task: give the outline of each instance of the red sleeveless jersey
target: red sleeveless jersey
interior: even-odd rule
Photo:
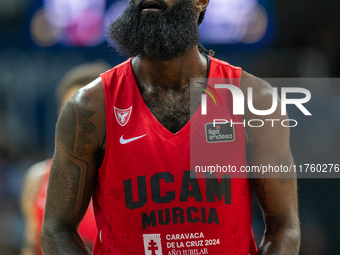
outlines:
[[[233,131],[234,137],[233,142],[209,143],[204,126],[212,121],[201,115],[199,108],[188,123],[175,134],[166,129],[151,113],[142,98],[135,80],[130,59],[101,75],[104,88],[106,109],[106,148],[103,163],[98,172],[98,181],[93,200],[98,230],[98,235],[96,239],[93,254],[142,255],[183,255],[210,254],[215,255],[226,254],[245,255],[257,253],[252,233],[252,190],[248,178],[226,178],[219,176],[208,178],[196,178],[195,174],[190,176],[190,146],[196,146],[196,140],[190,143],[190,136],[197,136],[204,148],[199,148],[209,157],[212,146],[217,146],[223,151],[222,156],[228,155],[223,163],[229,163],[238,167],[246,165],[245,140],[243,125],[235,125]],[[210,57],[209,78],[241,78],[241,69]],[[232,117],[234,122],[242,122],[242,116],[232,116],[232,94],[222,89],[219,93],[222,102],[228,102],[223,108],[227,117]],[[208,100],[208,108],[210,105],[212,100]]]
[[[39,240],[37,250],[39,255],[43,254],[40,247],[40,242],[41,230],[46,201],[47,189],[48,185],[48,181],[52,159],[48,159],[43,162],[46,170],[41,178],[39,189],[37,193],[35,205],[38,226],[39,232]],[[92,247],[96,236],[97,230],[93,208],[92,201],[79,227],[79,233],[84,241],[87,245]]]

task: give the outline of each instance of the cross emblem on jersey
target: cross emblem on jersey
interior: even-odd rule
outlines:
[[[121,126],[125,126],[128,122],[130,118],[132,110],[132,106],[126,109],[120,109],[114,106],[114,113],[117,121]]]
[[[152,252],[151,255],[156,255],[155,251],[159,250],[158,249],[157,243],[153,240],[152,240],[148,243],[149,247],[148,245],[148,250]]]

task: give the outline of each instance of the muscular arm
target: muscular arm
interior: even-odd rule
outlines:
[[[105,107],[103,91],[101,80],[97,80],[77,92],[69,101],[60,115],[57,123],[55,151],[50,173],[44,219],[42,229],[41,246],[44,254],[92,254],[86,247],[78,232],[79,225],[87,209],[94,187],[97,171],[99,165],[97,156],[103,148],[105,133]]]
[[[285,175],[276,174],[273,176],[260,177],[252,179],[255,192],[263,212],[266,229],[259,248],[258,255],[298,254],[300,242],[300,231],[298,215],[297,196],[297,184],[295,174]],[[279,101],[277,110],[272,114],[268,116],[259,116],[252,114],[248,109],[245,114],[245,120],[254,119],[262,119],[266,124],[262,127],[246,127],[247,149],[247,157],[249,165],[253,165],[258,166],[262,165],[281,166],[289,166],[294,163],[290,148],[289,139],[289,128],[283,127],[280,122],[284,119],[288,119],[288,116],[281,116],[280,105]],[[241,83],[241,88],[246,95],[248,85],[253,87],[254,108],[260,110],[266,110],[270,108],[272,104],[272,91],[270,85],[261,80],[243,72],[243,78],[250,78]],[[275,122],[273,128],[271,122],[265,121],[265,119],[279,119],[280,121]]]

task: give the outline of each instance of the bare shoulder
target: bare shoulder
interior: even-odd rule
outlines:
[[[78,90],[67,103],[60,115],[58,120],[56,136],[69,152],[73,152],[79,156],[86,155],[85,147],[92,146],[92,147],[101,148],[104,143],[106,127],[105,122],[105,101],[103,85],[101,78],[98,78],[86,86]]]
[[[247,71],[242,71],[240,87],[244,94],[248,96],[249,88],[251,88],[252,94],[253,104],[256,109],[261,110],[268,109],[270,108],[272,104],[273,92],[273,88],[269,83],[264,80],[246,72]]]
[[[79,94],[93,98],[98,103],[105,103],[100,101],[104,101],[104,92],[102,80],[99,76],[98,78],[87,85],[79,90],[78,93]]]
[[[248,125],[245,128],[246,137],[247,143],[256,144],[269,148],[273,148],[275,144],[282,144],[281,148],[285,147],[289,148],[289,128],[283,127],[279,123],[289,117],[281,114],[281,106],[280,99],[277,93],[277,90],[272,87],[269,83],[244,71],[242,73],[240,86],[245,96],[249,100],[245,100],[245,113],[244,117],[245,121],[254,120],[259,120],[265,124],[261,127],[252,127]]]
[[[264,89],[267,88],[272,88],[271,85],[264,80],[249,73],[243,70],[242,69],[241,80],[241,90],[242,88],[242,87],[246,87],[253,86],[260,89],[260,88]],[[242,83],[244,80],[249,82],[246,83]]]
[[[285,119],[289,116],[281,115],[281,106],[280,99],[277,92],[277,88],[273,88],[268,82],[255,76],[243,71],[241,77],[240,87],[244,94],[247,99],[245,102],[247,105],[245,113],[245,119],[251,119],[256,117],[256,119],[263,119],[273,118],[281,120]],[[254,114],[254,112],[261,112],[262,110],[262,114]],[[249,106],[253,109],[250,111]]]
[[[89,109],[95,111],[97,115],[102,114],[105,116],[105,101],[103,85],[101,78],[100,77],[95,80],[86,86],[78,90],[78,92],[72,97],[70,101],[71,101],[80,107],[84,107]]]

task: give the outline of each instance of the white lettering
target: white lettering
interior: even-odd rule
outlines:
[[[311,98],[311,94],[309,90],[302,88],[290,88],[286,87],[288,88],[282,88],[281,93],[281,98],[282,96],[281,103],[281,113],[282,115],[286,115],[287,113],[286,108],[287,104],[294,104],[306,115],[307,115],[311,116],[312,114],[301,104],[308,102]],[[287,93],[301,93],[305,94],[306,97],[305,98],[297,99],[287,99]]]
[[[272,95],[272,105],[270,109],[266,110],[258,110],[254,108],[253,103],[253,98],[252,87],[248,87],[248,107],[251,112],[256,115],[262,116],[267,115],[274,113],[277,108],[277,100],[278,96],[277,92],[277,88],[273,88]]]
[[[297,106],[302,112],[305,115],[311,116],[312,114],[301,104],[307,103],[311,98],[311,94],[309,90],[303,88],[291,87],[285,87],[281,89],[281,115],[286,116],[287,112],[286,108],[288,104],[293,104]],[[233,100],[233,115],[244,115],[244,96],[242,90],[238,87],[234,85],[226,84],[215,84],[215,88],[227,88],[231,92]],[[250,86],[248,89],[248,99],[247,97],[248,108],[253,114],[261,116],[273,114],[277,108],[278,102],[277,104],[278,99],[277,88],[273,87],[272,96],[272,105],[270,109],[266,110],[261,110],[255,109],[253,102],[253,91]],[[207,95],[202,93],[201,100],[201,115],[207,115]],[[291,99],[287,99],[287,93],[301,93],[305,95],[305,98]],[[219,124],[226,124],[224,122]],[[216,122],[213,126],[215,127]]]

